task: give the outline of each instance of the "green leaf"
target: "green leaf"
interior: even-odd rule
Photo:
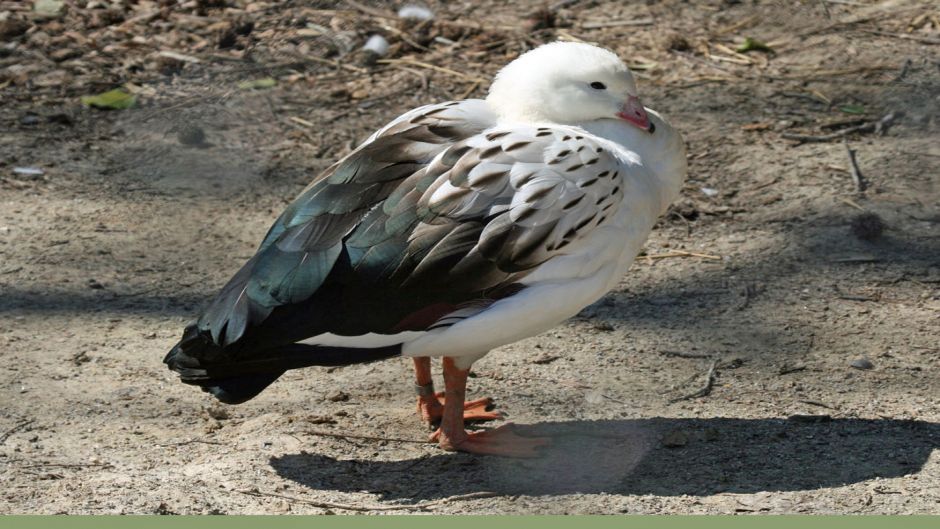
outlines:
[[[121,89],[114,89],[97,95],[83,96],[80,101],[87,106],[104,109],[127,109],[132,107],[136,101],[136,96]]]
[[[271,88],[277,85],[277,80],[269,77],[270,78],[264,78],[253,80],[243,81],[238,84],[238,89],[264,89]]]
[[[747,36],[744,41],[739,45],[737,46],[736,51],[740,53],[745,53],[751,51],[760,51],[768,53],[773,53],[773,49],[763,42]]]
[[[851,114],[865,114],[865,108],[860,105],[844,105],[839,108],[840,112]]]

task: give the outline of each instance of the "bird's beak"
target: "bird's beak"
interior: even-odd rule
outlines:
[[[643,105],[637,96],[630,96],[622,106],[620,111],[615,115],[620,118],[647,132],[652,133],[654,130],[654,126],[650,120],[648,115]]]

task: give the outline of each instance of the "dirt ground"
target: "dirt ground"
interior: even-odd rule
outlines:
[[[613,2],[431,3],[432,22],[400,20],[396,4],[219,0],[0,2],[0,513],[584,513],[940,513],[940,59],[940,12],[928,2],[862,0]],[[538,460],[518,460],[447,453],[428,443],[415,410],[409,362],[401,360],[342,368],[293,370],[255,400],[227,408],[179,381],[160,361],[189,321],[248,256],[284,205],[317,173],[391,118],[421,103],[482,96],[494,71],[527,48],[560,38],[593,41],[615,49],[636,70],[644,102],[668,116],[689,141],[690,177],[681,199],[656,228],[642,256],[613,293],[548,333],[494,351],[475,366],[469,394],[490,396],[520,429],[555,440]],[[84,108],[79,97],[122,86],[137,96],[133,109]],[[358,50],[372,33],[386,36],[392,47],[378,64]],[[855,151],[862,186],[853,179],[846,146]],[[747,36],[772,48],[736,51]]]

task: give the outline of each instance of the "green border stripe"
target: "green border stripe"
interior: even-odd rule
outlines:
[[[548,529],[667,528],[719,529],[741,527],[756,527],[760,529],[792,528],[805,529],[885,529],[893,527],[920,529],[940,529],[940,516],[647,516],[420,516],[407,515],[403,516],[65,516],[0,516],[0,527],[21,528],[51,528],[58,527],[100,529],[197,528],[234,529],[355,528],[456,529],[492,529],[500,527]]]

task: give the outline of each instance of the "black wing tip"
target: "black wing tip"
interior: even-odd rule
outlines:
[[[285,371],[279,371],[270,373],[261,373],[234,377],[218,380],[206,381],[202,384],[198,384],[202,390],[210,394],[223,404],[236,405],[246,402],[259,394],[281,376]]]

